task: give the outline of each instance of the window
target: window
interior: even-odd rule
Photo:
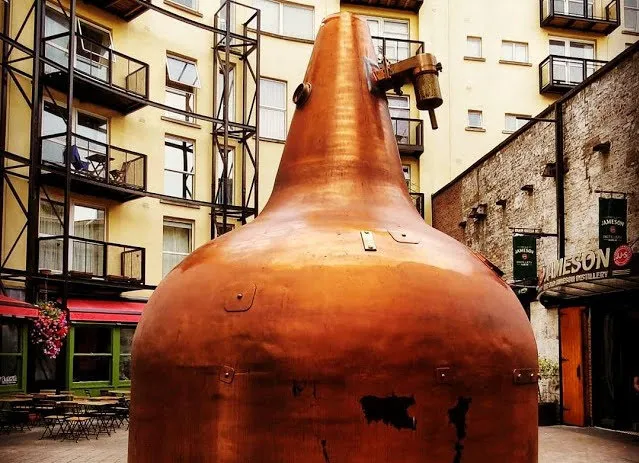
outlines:
[[[515,62],[528,63],[528,45],[527,43],[508,41],[502,41],[502,60]]]
[[[176,197],[186,199],[194,199],[194,173],[195,169],[194,148],[194,142],[167,136],[165,139],[165,160],[164,183],[164,190],[165,194]]]
[[[112,343],[112,328],[107,326],[85,325],[87,326],[74,326],[74,333],[73,377],[73,382],[98,381],[111,381]]]
[[[215,225],[216,227],[216,237],[218,237],[233,230],[235,227],[235,225],[231,223],[227,223],[226,227],[224,227],[223,223],[218,222],[217,221]]]
[[[597,68],[593,61],[595,53],[594,43],[560,38],[554,38],[549,41],[550,54],[555,56],[552,61],[553,83],[568,84],[577,84],[583,81],[585,77],[592,75]]]
[[[268,0],[254,0],[254,6],[261,10],[261,30],[279,35],[312,40],[314,35],[314,7],[299,5],[288,3],[284,3]]]
[[[586,4],[588,9],[584,12],[584,0],[552,0],[554,3],[554,13],[558,14],[562,14],[574,16],[585,17],[593,17],[593,0],[588,0]]]
[[[112,38],[109,31],[78,18],[77,23],[78,35],[76,41],[77,57],[75,65],[76,69],[97,79],[107,82],[109,78],[109,69],[111,65],[111,58],[109,50],[113,48]],[[55,39],[45,41],[45,53],[46,57],[63,66],[68,64],[69,37],[65,36]],[[69,27],[67,17],[62,13],[52,8],[47,8],[45,19],[45,37],[68,32]],[[45,72],[52,72],[57,70],[50,67]]]
[[[286,82],[278,81],[264,78],[260,78],[260,137],[281,140],[286,139],[286,126],[287,122],[286,107]]]
[[[23,334],[22,325],[16,322],[7,320],[0,320],[0,390],[2,386],[17,387],[21,387],[21,382],[23,363]]]
[[[394,62],[408,58],[410,54],[409,37],[409,21],[391,19],[376,17],[367,17],[366,19],[371,36],[382,37],[390,40],[373,39],[374,44],[378,52],[378,59],[381,63],[384,58],[392,62]]]
[[[216,170],[218,173],[217,186],[217,190],[215,202],[218,204],[223,204],[232,205],[234,198],[233,179],[234,181],[234,170],[235,152],[234,148],[230,148],[227,152],[227,163],[226,170],[227,186],[225,191],[224,188],[223,182],[224,166],[222,156],[218,150],[216,164]]]
[[[528,121],[523,119],[516,118],[521,115],[507,113],[505,116],[505,127],[504,131],[509,132],[514,132],[524,126]],[[528,117],[530,116],[525,116]]]
[[[624,0],[624,28],[632,31],[639,32],[639,0]]]
[[[409,165],[403,164],[402,167],[404,177],[406,185],[409,191],[411,191],[411,166]]]
[[[192,223],[165,220],[163,226],[163,278],[192,251]]]
[[[235,68],[232,64],[228,70],[228,117],[231,122],[235,121],[235,104],[236,100],[235,79]],[[218,71],[216,86],[216,105],[215,110],[221,120],[223,116],[224,80],[224,71],[225,63],[221,62]]]
[[[479,37],[467,36],[466,49],[466,56],[474,58],[482,58],[482,39]]]
[[[410,118],[409,100],[408,96],[387,95],[388,105],[396,140],[398,144],[409,144],[409,135],[410,123],[408,119]]]
[[[165,101],[166,105],[189,113],[195,113],[196,109],[195,104],[195,98],[196,88],[200,88],[200,82],[199,75],[196,63],[188,60],[172,56],[167,56],[166,71],[166,94]],[[187,122],[195,122],[194,116],[167,111],[164,115],[170,118]]]
[[[197,10],[198,4],[197,0],[171,0],[171,2],[179,4],[193,10]]]
[[[136,328],[128,328],[122,327],[119,331],[120,346],[119,355],[119,381],[130,381],[131,377],[130,371],[131,367],[131,356],[133,336]]]
[[[469,110],[468,113],[468,127],[471,128],[483,128],[483,118],[482,111],[474,110]]]
[[[70,254],[70,270],[98,276],[103,276],[104,247],[101,243],[97,243],[87,240],[105,241],[105,211],[102,209],[74,204],[71,208],[71,219],[70,236],[75,237],[70,240],[69,250]],[[57,202],[42,198],[40,202],[39,225],[39,268],[58,272],[62,271],[63,242],[61,237],[63,233],[64,208],[62,203]]]

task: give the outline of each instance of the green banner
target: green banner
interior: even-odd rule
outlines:
[[[528,280],[537,280],[537,261],[536,236],[532,235],[513,235],[513,278],[515,281]]]
[[[619,246],[627,242],[627,200],[624,198],[603,198],[599,197],[599,249],[605,249],[609,248],[613,251]]]

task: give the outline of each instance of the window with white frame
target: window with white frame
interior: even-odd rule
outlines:
[[[514,62],[528,63],[528,43],[509,41],[504,40],[502,43],[502,60]]]
[[[482,111],[476,110],[468,110],[468,118],[467,116],[468,121],[467,126],[470,128],[483,128],[483,116]]]
[[[624,28],[631,31],[639,32],[639,0],[624,0]]]
[[[184,199],[194,199],[194,184],[195,162],[194,143],[189,140],[166,136],[165,141],[164,194]]]
[[[365,17],[369,28],[370,35],[374,37],[382,37],[388,40],[377,39],[373,39],[378,55],[380,63],[384,58],[391,62],[407,59],[410,55],[410,45],[408,41],[410,37],[409,21],[405,20],[392,19],[379,17]]]
[[[409,122],[410,115],[409,96],[387,95],[389,111],[392,119],[391,120],[396,138],[397,143],[402,144],[409,144],[409,138],[410,120]]]
[[[176,3],[193,10],[197,10],[198,6],[198,0],[171,0],[171,2]]]
[[[593,18],[594,0],[588,0],[586,3],[582,0],[553,0],[554,14],[561,14],[573,16]],[[584,6],[586,6],[586,11],[584,11]]]
[[[555,37],[549,40],[549,46],[550,54],[554,56],[552,63],[552,75],[554,83],[567,84],[575,85],[583,81],[585,77],[588,77],[594,73],[597,68],[593,61],[595,57],[595,43],[584,41]]]
[[[261,30],[263,31],[285,36],[303,39],[312,40],[314,36],[314,8],[310,6],[266,0],[254,0],[254,6],[261,10]]]
[[[482,38],[473,36],[467,36],[466,45],[466,57],[477,58],[482,58]]]
[[[163,264],[162,271],[164,277],[192,251],[192,223],[168,219],[165,219],[163,223]]]
[[[411,189],[411,166],[407,164],[402,164],[402,169],[406,185],[409,191],[413,191]]]
[[[195,113],[196,109],[195,102],[196,89],[201,86],[196,62],[170,55],[167,55],[166,70],[166,90],[165,101],[166,105],[189,113]],[[167,111],[164,115],[170,118],[191,123],[196,121],[190,114],[183,114]]]
[[[514,132],[524,126],[528,121],[524,119],[518,119],[518,117],[522,115],[517,114],[505,113],[505,127],[504,131],[509,132]],[[530,116],[525,116],[528,117]]]
[[[286,139],[286,126],[287,122],[286,105],[286,99],[287,87],[285,82],[264,78],[260,78],[260,125],[259,129],[260,133],[260,137],[281,140]]]

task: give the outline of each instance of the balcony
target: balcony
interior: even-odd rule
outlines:
[[[149,93],[149,66],[145,63],[104,46],[78,33],[77,38],[77,54],[75,60],[74,97],[84,101],[88,101],[124,114],[128,114],[145,106]],[[44,72],[44,83],[64,93],[68,92],[68,83],[69,33],[61,33],[43,38],[45,63]]]
[[[422,218],[424,218],[425,214],[424,209],[425,211],[425,204],[424,193],[419,193],[409,192],[410,196],[415,206]]]
[[[384,8],[388,8],[406,11],[418,12],[423,3],[423,0],[342,0],[341,3],[375,7]]]
[[[136,0],[84,0],[84,2],[102,9],[126,21],[131,21],[149,9],[147,6],[139,4]]]
[[[421,41],[389,38],[377,36],[372,36],[373,42],[378,54],[378,61],[381,65],[386,59],[389,63],[394,63],[424,52],[424,43]]]
[[[550,93],[561,94],[565,93],[582,82],[596,71],[606,64],[606,61],[580,58],[576,58],[554,55],[550,55],[539,64],[540,91],[543,94]]]
[[[76,287],[102,285],[106,284],[120,288],[126,288],[143,286],[145,278],[145,248],[107,242],[81,237],[69,236],[69,276]],[[42,236],[38,238],[39,264],[40,273],[50,280],[60,279],[62,275],[63,259],[63,236]]]
[[[400,153],[400,154],[413,156],[417,158],[424,152],[423,142],[423,121],[420,119],[405,118],[397,117],[391,117],[394,132]]]
[[[147,185],[147,156],[143,154],[99,142],[77,134],[72,134],[71,162],[71,173],[73,177],[71,184],[72,191],[83,194],[114,199],[120,201],[125,201],[143,196]],[[66,145],[66,133],[59,133],[40,137],[41,162],[43,171],[41,179],[43,183],[63,188],[65,184],[66,169],[65,164],[67,152]]]
[[[549,27],[567,29],[584,32],[590,32],[608,35],[620,25],[620,0],[540,0],[540,23],[542,27]]]

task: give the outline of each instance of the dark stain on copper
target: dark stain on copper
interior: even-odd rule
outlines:
[[[324,439],[322,439],[321,442],[323,456],[326,463],[330,463],[330,459],[328,454],[327,445],[327,441]]]
[[[295,397],[299,397],[304,389],[306,385],[302,382],[297,381],[293,381],[292,390],[293,396]]]
[[[448,410],[449,423],[455,425],[457,440],[454,447],[455,453],[453,463],[461,463],[463,448],[464,450],[463,440],[467,437],[466,424],[466,418],[472,399],[463,397],[460,396],[456,405]]]
[[[368,423],[382,421],[384,424],[392,426],[398,429],[407,429],[416,430],[416,419],[408,415],[408,408],[416,403],[414,397],[406,397],[393,395],[388,397],[365,396],[360,399],[361,406]]]

